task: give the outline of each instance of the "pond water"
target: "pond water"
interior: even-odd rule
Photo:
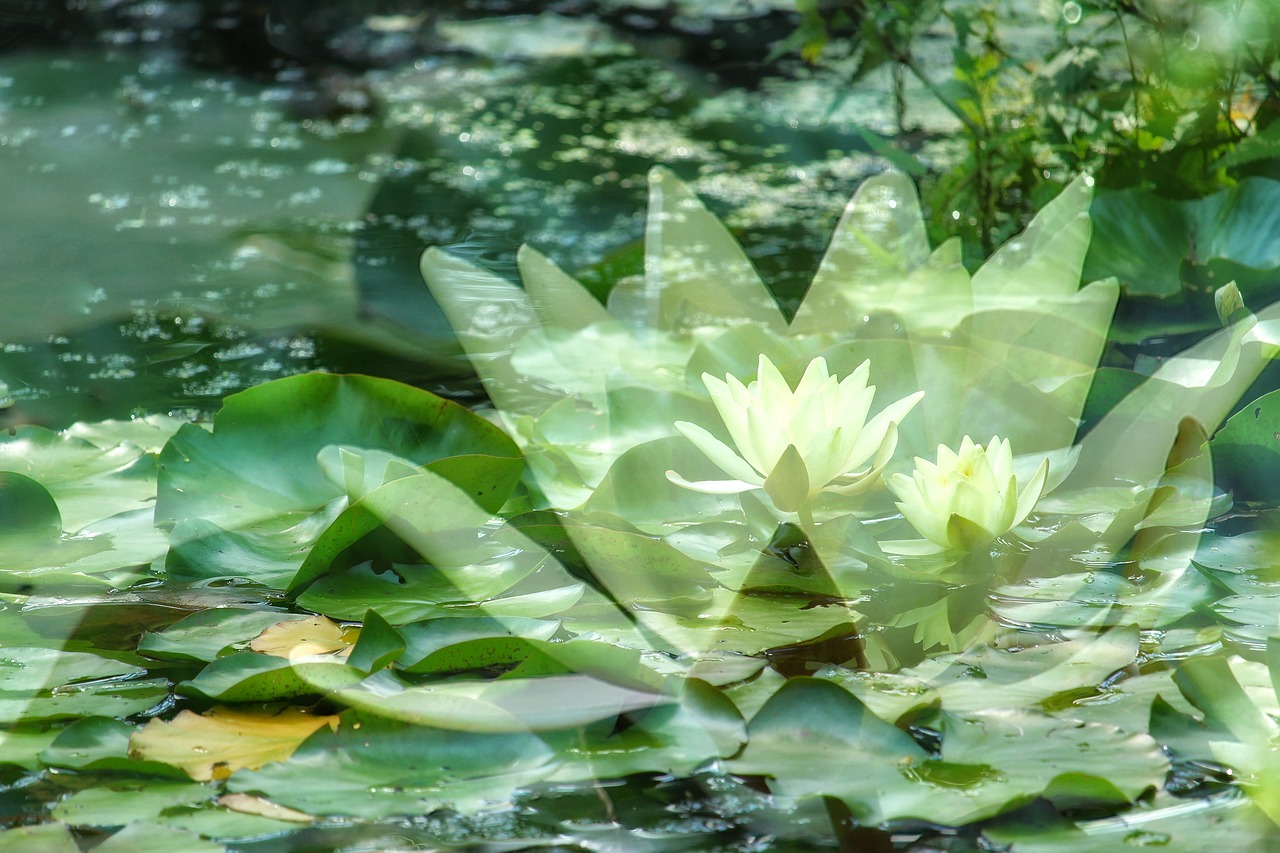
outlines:
[[[216,408],[222,395],[276,377],[318,368],[388,374],[469,399],[477,389],[417,271],[417,257],[426,246],[442,245],[510,272],[515,247],[529,242],[600,289],[637,262],[649,166],[670,164],[728,219],[784,302],[798,300],[843,204],[863,177],[887,167],[857,132],[892,133],[892,107],[881,80],[853,93],[793,62],[764,77],[664,57],[681,47],[587,19],[546,15],[453,23],[446,47],[386,68],[359,73],[324,64],[288,68],[267,82],[192,65],[171,38],[154,43],[12,50],[0,62],[0,159],[10,203],[0,214],[0,296],[10,308],[0,320],[0,371],[10,386],[9,421],[52,425],[156,411],[198,416]],[[912,116],[925,129],[920,156],[945,161],[951,125],[943,113],[925,111]]]

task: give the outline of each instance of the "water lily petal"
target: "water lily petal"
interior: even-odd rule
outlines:
[[[791,441],[785,426],[777,420],[771,412],[760,405],[747,410],[747,430],[748,438],[745,446],[740,444],[739,449],[748,462],[763,474],[772,470]]]
[[[892,540],[882,541],[878,543],[884,553],[905,556],[930,556],[944,552],[948,548],[926,539],[914,539],[912,540]]]
[[[746,439],[746,406],[741,403],[740,396],[746,394],[746,390],[735,377],[728,376],[726,382],[704,372],[702,379],[717,410],[733,441],[740,446]]]
[[[665,474],[667,479],[674,484],[690,490],[708,494],[739,494],[760,487],[759,485],[735,480],[691,481],[685,479],[673,470],[667,470]]]
[[[785,411],[790,409],[793,396],[793,392],[779,370],[765,355],[761,353],[758,364],[758,379],[752,384],[759,407],[767,411]]]
[[[811,360],[793,394],[797,398],[802,398],[814,396],[818,396],[832,378],[828,372],[827,366],[824,358],[820,356]]]
[[[751,483],[758,487],[763,485],[763,477],[722,442],[700,426],[684,421],[679,421],[675,423],[676,429],[688,439],[701,452],[711,461],[736,480]]]
[[[856,465],[869,458],[880,443],[890,424],[898,424],[914,407],[925,394],[920,391],[892,403],[875,416],[864,426],[857,442],[849,457],[849,465]]]
[[[828,490],[847,496],[856,495],[875,485],[879,480],[885,468],[891,460],[898,441],[897,423],[891,423],[877,451],[869,469],[857,474],[845,474],[849,482],[843,482],[844,478],[836,478],[834,486],[827,486]],[[913,482],[908,478],[904,478],[909,483]]]
[[[784,512],[795,512],[802,508],[810,499],[810,481],[807,469],[803,459],[794,445],[788,445],[764,483],[764,489],[777,507]]]
[[[987,547],[998,535],[979,524],[959,514],[952,514],[948,520],[947,527],[947,541],[954,547],[961,550],[972,551]]]
[[[1027,518],[1044,492],[1049,472],[1049,460],[1045,459],[1037,470],[1035,475],[1018,496],[1015,516],[1011,526],[1019,524]]]

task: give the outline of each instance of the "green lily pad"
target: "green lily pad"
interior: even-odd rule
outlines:
[[[472,499],[472,495],[430,470],[397,479],[369,492],[342,512],[317,540],[287,589],[295,595],[322,578],[371,559],[379,564],[420,562],[430,563],[434,598],[448,600],[489,598],[511,587],[547,561],[547,553],[513,529],[503,525]]]
[[[673,599],[706,599],[705,589],[718,585],[708,572],[706,565],[688,556],[665,542],[646,535],[608,527],[571,522],[564,524],[564,530],[593,576],[613,598],[630,603],[640,601],[651,607],[661,608]]]
[[[353,375],[307,374],[276,380],[226,398],[209,431],[192,424],[179,429],[161,453],[156,510],[157,523],[174,523],[187,518],[203,518],[228,531],[282,516],[311,513],[332,499],[346,496],[345,485],[328,477],[318,457],[325,448],[343,446],[389,452],[416,465],[441,464],[443,476],[459,476],[458,486],[488,505],[500,505],[513,487],[522,467],[516,447],[500,430],[464,408],[429,393],[388,380]],[[452,469],[444,459],[467,455],[490,457],[491,465],[461,464]]]
[[[1168,853],[1201,853],[1208,850],[1251,851],[1261,853],[1273,846],[1278,834],[1275,826],[1243,797],[1199,801],[1196,808],[1187,808],[1187,799],[1165,795],[1157,798],[1150,808],[1134,810],[1117,817],[1046,826],[1038,822],[1034,825],[1013,821],[984,828],[983,835],[998,845],[1009,845],[1018,853],[1112,853],[1119,850],[1150,848]]]
[[[769,788],[787,799],[821,795],[840,797],[861,823],[914,818],[957,827],[1020,807],[1038,796],[1058,797],[1065,807],[1107,807],[1127,803],[1149,788],[1161,784],[1169,762],[1153,739],[1145,735],[1132,735],[1112,727],[1064,721],[1023,709],[969,713],[964,715],[943,714],[941,753],[933,759],[898,728],[876,717],[848,693],[823,681],[792,679],[762,707],[748,726],[749,740],[740,757],[727,763],[732,772],[773,777]],[[1108,768],[1105,778],[1095,774],[1100,764],[1114,760],[1119,753],[1127,770],[1118,775]],[[851,764],[860,768],[856,776],[846,771]]]
[[[113,827],[154,819],[167,809],[175,806],[188,805],[212,800],[217,794],[213,787],[188,781],[128,779],[76,792],[57,803],[51,811],[54,817],[74,826]]]
[[[93,654],[27,647],[23,648],[9,648],[0,650],[0,693],[32,693],[57,686],[100,679],[142,674],[146,670]]]
[[[129,740],[136,727],[117,719],[104,717],[88,717],[69,724],[39,755],[45,765],[84,771],[111,771],[142,775],[158,775],[188,779],[181,770],[162,763],[131,758]]]
[[[555,768],[553,751],[537,736],[524,732],[497,734],[448,731],[384,719],[365,713],[347,713],[337,731],[321,730],[304,742],[289,759],[254,770],[238,770],[226,783],[231,791],[257,793],[274,802],[313,814],[370,818],[427,814],[446,805],[465,812],[484,806],[508,803],[515,789],[544,777]]]
[[[1216,578],[1238,592],[1257,590],[1271,582],[1280,581],[1280,531],[1261,529],[1230,536],[1208,533],[1202,535],[1193,559],[1195,564],[1213,573]]]
[[[876,824],[891,816],[892,807],[885,809],[884,799],[912,784],[903,774],[903,768],[928,761],[928,754],[905,733],[874,715],[852,695],[833,684],[808,678],[789,679],[760,709],[747,725],[748,742],[739,756],[725,765],[734,774],[768,777],[770,790],[789,801],[822,794],[842,798],[860,823]],[[857,766],[857,774],[847,770]]]
[[[1259,269],[1273,269],[1280,265],[1280,242],[1274,238],[1280,225],[1280,182],[1255,176],[1205,198],[1179,202],[1161,198],[1155,191],[1134,189],[1098,192],[1089,211],[1095,227],[1083,275],[1086,281],[1116,276],[1129,293],[1165,297],[1175,295],[1182,289],[1181,263],[1204,264],[1213,259],[1226,259]]]
[[[296,820],[282,820],[239,811],[224,807],[212,807],[204,806],[179,806],[168,809],[154,821],[160,825],[182,829],[203,837],[229,843],[241,840],[248,841],[270,837],[282,837],[306,827],[309,823]]]
[[[35,426],[22,426],[10,434],[0,435],[0,470],[32,478],[47,489],[60,510],[62,526],[71,531],[121,512],[147,507],[155,494],[155,458],[132,443],[125,441],[101,445],[65,432],[61,433]]]
[[[1095,686],[1136,661],[1139,647],[1139,635],[1136,627],[1126,626],[1060,643],[1044,643],[1015,651],[980,646],[957,655],[939,656],[903,673],[936,689],[945,710],[964,713],[994,708],[1036,707],[1062,693]]]
[[[155,709],[170,697],[170,685],[166,679],[129,680],[125,679],[109,679],[73,685],[57,693],[18,698],[11,694],[0,695],[0,723],[10,723],[94,716],[126,717]]]
[[[1273,391],[1251,402],[1227,421],[1209,443],[1215,467],[1215,479],[1226,488],[1232,490],[1238,500],[1275,502],[1280,499],[1280,391]]]
[[[443,619],[433,619],[401,625],[398,630],[407,645],[398,662],[401,667],[412,668],[438,650],[473,639],[518,637],[527,640],[548,640],[560,629],[560,621],[514,617],[504,618],[486,617],[458,617]]]
[[[240,578],[275,588],[284,587],[293,579],[307,554],[308,536],[300,531],[291,536],[287,531],[227,531],[205,519],[186,519],[176,524],[171,533],[171,544],[165,560],[165,573],[172,582],[183,583]],[[305,532],[306,524],[300,526]]]
[[[58,536],[62,530],[61,516],[56,503],[46,488],[30,477],[10,471],[0,471],[0,536],[5,538],[16,535],[49,538]]]
[[[364,616],[357,641],[351,649],[347,659],[349,665],[366,672],[372,672],[390,665],[405,651],[406,643],[400,632],[387,623],[376,611],[370,610]]]
[[[1030,710],[1016,709],[966,713],[959,715],[943,714],[941,761],[959,764],[987,764],[1001,777],[992,781],[992,789],[978,794],[994,803],[1002,796],[1010,803],[1029,794],[1043,796],[1065,810],[1114,807],[1131,803],[1148,790],[1161,788],[1170,763],[1157,742],[1146,733],[1130,733],[1109,725],[1062,720]],[[996,797],[994,788],[1004,787],[1006,792]]]
[[[441,729],[488,733],[565,730],[674,702],[674,698],[633,678],[573,672],[536,674],[532,677],[485,679],[460,678],[417,685],[408,684],[384,671],[373,675],[360,684],[337,692],[333,698],[362,711],[401,721]]]
[[[43,765],[39,755],[60,735],[61,729],[40,727],[11,727],[0,736],[0,765],[13,765],[32,771],[39,769]]]
[[[130,824],[108,838],[94,849],[103,853],[170,853],[179,849],[185,853],[225,853],[226,849],[222,844],[203,838],[196,834],[179,828],[162,826],[152,823],[139,822]]]
[[[70,830],[64,823],[45,823],[0,831],[0,853],[80,853],[80,848]]]
[[[1073,573],[1050,578],[1037,578],[1019,584],[1002,586],[993,593],[991,610],[1008,623],[1027,626],[1098,627],[1137,623],[1144,627],[1163,627],[1179,620],[1196,607],[1213,601],[1220,594],[1213,582],[1196,571],[1168,572],[1140,586],[1118,574],[1103,572]]]
[[[227,607],[202,610],[185,617],[159,632],[146,632],[137,646],[139,654],[166,660],[210,662],[230,652],[239,644],[246,644],[266,628],[279,622],[306,619],[304,615],[286,613],[281,611]]]
[[[639,530],[656,535],[668,533],[673,522],[696,518],[704,521],[741,516],[741,507],[737,496],[702,494],[676,485],[665,477],[666,470],[674,470],[688,480],[716,480],[725,478],[725,474],[709,461],[686,439],[681,436],[648,442],[625,452],[617,460],[581,510],[586,514],[597,512],[624,519]]]
[[[291,661],[270,655],[247,652],[230,655],[213,661],[193,679],[177,685],[178,692],[225,702],[269,702],[297,697],[328,693],[358,682],[365,675],[360,670],[336,660],[319,656]]]
[[[472,599],[463,594],[436,567],[395,565],[379,573],[366,563],[343,572],[321,578],[298,597],[298,605],[336,619],[358,620],[370,609],[374,609],[393,626],[424,619],[453,616],[540,618],[560,613],[578,602],[584,595],[584,584],[575,583],[536,592]],[[486,579],[504,593],[511,575],[525,570],[517,563],[515,572],[507,573],[500,567]],[[482,567],[469,567],[474,570],[473,580],[483,579]]]
[[[552,778],[552,782],[579,781],[622,777],[641,772],[687,775],[709,762],[736,753],[746,739],[745,724],[740,713],[728,698],[704,682],[692,679],[682,682],[678,701],[661,705],[628,718],[626,728],[606,721],[607,728],[545,735],[564,762]]]

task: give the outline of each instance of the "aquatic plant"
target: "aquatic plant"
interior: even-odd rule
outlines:
[[[704,373],[702,379],[737,449],[737,453],[698,424],[678,420],[674,426],[717,466],[737,479],[689,482],[673,471],[665,472],[669,480],[683,487],[713,494],[735,494],[761,487],[780,511],[801,513],[823,490],[846,496],[858,494],[877,483],[897,444],[897,423],[917,404],[923,392],[898,400],[867,421],[876,386],[866,386],[869,362],[865,362],[841,381],[828,374],[824,358],[813,359],[793,392],[766,354],[760,354],[758,378],[746,387],[730,373],[723,381]]]
[[[896,474],[888,486],[899,499],[896,505],[908,522],[937,548],[973,551],[986,547],[1026,519],[1043,493],[1049,470],[1049,460],[1044,460],[1031,479],[1019,486],[1013,467],[1013,457],[1008,440],[993,437],[985,448],[965,435],[958,452],[940,445],[935,462],[917,457],[912,475]]]

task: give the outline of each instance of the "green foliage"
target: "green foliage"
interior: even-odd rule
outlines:
[[[868,85],[875,71],[888,68],[902,142],[912,146],[905,80],[949,113],[960,129],[966,156],[926,181],[925,198],[934,237],[959,231],[970,236],[974,263],[987,255],[1075,175],[1092,174],[1100,188],[1153,190],[1165,198],[1197,198],[1229,186],[1241,174],[1267,174],[1275,148],[1274,101],[1280,76],[1280,52],[1273,37],[1280,25],[1274,4],[1253,0],[1185,5],[1109,2],[1040,4],[1041,28],[1053,36],[1026,38],[1026,24],[1012,25],[1008,8],[970,0],[907,3],[896,0],[865,0],[802,10],[801,26],[788,46],[797,47],[806,60],[848,70],[849,85]],[[936,53],[940,38],[950,45],[954,61],[948,78],[921,61],[924,41]],[[850,66],[842,58],[849,49],[858,60]],[[841,28],[856,20],[856,32]]]

